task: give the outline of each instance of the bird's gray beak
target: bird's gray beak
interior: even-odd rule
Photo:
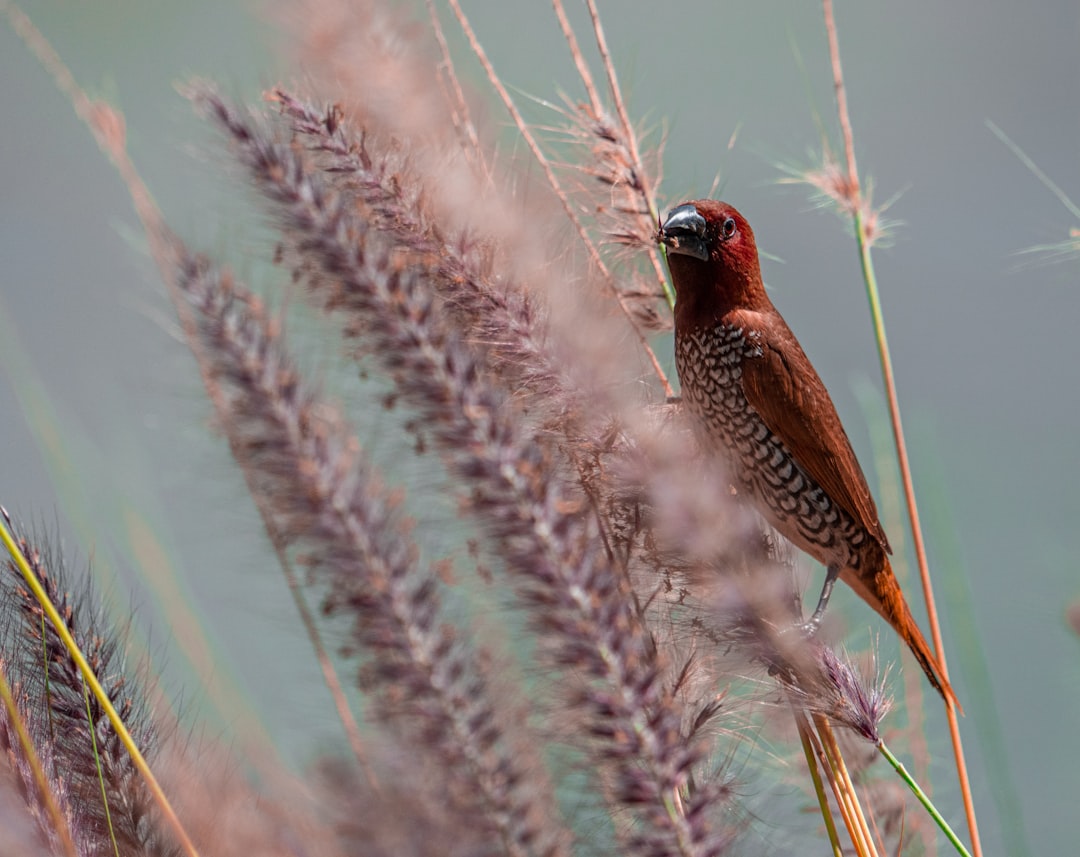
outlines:
[[[666,220],[660,228],[658,237],[660,242],[667,246],[670,252],[687,255],[705,261],[709,260],[709,254],[705,239],[706,221],[693,204],[683,204],[670,211]]]

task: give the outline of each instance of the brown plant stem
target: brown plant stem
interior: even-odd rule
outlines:
[[[839,118],[843,139],[850,191],[853,203],[853,217],[861,264],[870,304],[906,503],[911,523],[913,539],[928,615],[933,644],[946,678],[948,673],[940,627],[910,469],[891,361],[869,245],[865,235],[862,199],[856,163],[853,136],[842,71],[832,0],[822,0]],[[982,852],[974,806],[955,706],[946,697],[946,710],[954,756],[974,857],[981,857]]]
[[[426,0],[433,33],[440,50],[442,58],[442,64],[449,86],[448,98],[454,123],[467,142],[466,155],[471,151],[479,169],[483,172],[489,184],[493,181],[475,125],[472,121],[469,108],[455,66],[436,7],[433,0]]]

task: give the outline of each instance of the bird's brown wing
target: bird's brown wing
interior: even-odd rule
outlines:
[[[758,332],[760,338],[750,344],[760,346],[761,355],[743,360],[742,384],[745,397],[773,433],[783,441],[804,471],[843,509],[868,531],[887,551],[891,552],[865,478],[827,390],[787,325],[780,319],[761,325],[761,316],[755,313],[756,319],[734,320],[738,326]]]

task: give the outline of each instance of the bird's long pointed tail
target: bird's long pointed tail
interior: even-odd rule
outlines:
[[[949,682],[944,668],[922,634],[907,604],[887,557],[881,553],[882,565],[875,574],[867,570],[844,569],[840,577],[850,586],[893,627],[912,652],[932,685],[962,713],[963,711]]]

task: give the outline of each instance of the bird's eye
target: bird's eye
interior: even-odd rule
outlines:
[[[728,239],[732,237],[736,231],[736,223],[734,219],[729,217],[725,219],[721,225],[721,234],[724,239]]]

